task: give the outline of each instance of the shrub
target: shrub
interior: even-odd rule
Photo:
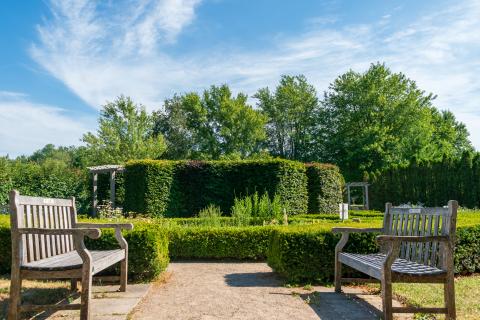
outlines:
[[[11,244],[10,219],[9,215],[0,215],[0,258],[1,256],[0,263],[0,275],[5,274],[10,272],[11,264]]]
[[[204,209],[201,210],[198,215],[199,218],[203,219],[204,223],[204,225],[213,226],[217,226],[217,227],[221,226],[221,222],[220,218],[222,215],[222,213],[219,207],[211,204]]]
[[[174,228],[169,231],[170,237],[169,251],[172,259],[187,258],[209,258],[256,259],[265,259],[271,233],[274,227],[269,227],[252,226],[248,227],[223,227],[219,228],[195,227]]]
[[[340,235],[332,234],[329,227],[316,225],[308,226],[281,228],[275,229],[272,234],[267,255],[268,264],[277,272],[284,276],[289,282],[329,282],[333,280],[334,270],[334,251]],[[476,272],[480,271],[480,225],[470,227],[463,227],[457,228],[457,236],[455,252],[455,273],[459,274]],[[344,251],[360,253],[369,253],[378,251],[375,239],[376,234],[368,233],[352,233]],[[349,269],[345,268],[347,275]]]
[[[297,162],[277,159],[275,160],[215,161],[178,161],[152,160],[132,161],[127,163],[125,175],[125,197],[124,210],[145,213],[154,216],[173,216],[186,217],[195,215],[203,208],[210,204],[219,206],[223,212],[228,212],[234,203],[234,197],[243,197],[258,192],[262,194],[266,192],[272,199],[276,193],[291,214],[306,213],[308,197],[307,192],[307,181],[304,164]]]
[[[271,201],[267,193],[264,193],[260,198],[256,191],[253,195],[247,196],[242,199],[234,198],[234,204],[231,209],[231,216],[235,219],[236,225],[241,226],[249,225],[251,220],[271,223],[280,221],[283,217],[283,210],[284,206],[282,204],[279,196],[275,195]]]
[[[340,172],[338,167],[330,164],[310,163],[306,163],[306,172],[308,180],[308,213],[326,213],[330,214],[338,212],[338,204],[343,202],[343,197],[342,192],[344,181],[343,177]]]

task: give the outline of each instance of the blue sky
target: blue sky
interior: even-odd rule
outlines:
[[[98,112],[102,105],[121,94],[128,95],[152,110],[160,108],[163,100],[178,92],[201,90],[212,84],[228,83],[236,93],[241,91],[251,95],[260,87],[274,87],[282,74],[305,74],[321,95],[336,76],[350,69],[363,72],[371,62],[382,61],[395,71],[400,71],[416,81],[421,88],[438,95],[436,102],[437,108],[450,110],[468,126],[475,148],[480,149],[480,107],[480,2],[473,0],[402,1],[384,0],[367,1],[313,0],[282,1],[274,0],[114,0],[108,1],[64,0],[3,0],[0,4],[0,155],[28,154],[48,143],[59,145],[78,145],[83,132],[95,130]]]

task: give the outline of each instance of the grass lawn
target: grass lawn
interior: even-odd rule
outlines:
[[[467,320],[480,319],[480,274],[475,275],[458,277],[455,280],[457,318]],[[395,298],[405,304],[413,306],[434,306],[443,307],[443,284],[410,284],[396,283],[393,287]],[[444,315],[424,315],[418,314],[415,319],[445,319]],[[379,285],[367,285],[367,290],[380,294]]]

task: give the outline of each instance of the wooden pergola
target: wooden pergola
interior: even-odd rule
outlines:
[[[110,200],[112,208],[115,208],[115,177],[117,172],[122,172],[124,169],[124,167],[120,165],[99,165],[101,166],[87,167],[92,174],[93,182],[93,201],[92,205],[93,215],[96,215],[97,211],[98,199],[97,201],[98,193],[98,174],[105,173],[109,173],[110,177]]]
[[[347,196],[349,208],[352,204],[351,193],[351,188],[354,187],[361,187],[363,192],[363,209],[365,210],[369,210],[369,204],[368,187],[370,185],[366,182],[349,182],[351,183],[346,183],[347,191]]]

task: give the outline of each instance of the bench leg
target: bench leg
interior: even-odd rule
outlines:
[[[126,292],[127,283],[128,277],[128,261],[126,257],[125,259],[121,261],[120,270],[120,291],[122,292]]]
[[[444,296],[445,308],[447,309],[446,318],[448,320],[455,320],[456,318],[455,301],[454,280],[453,276],[449,276],[446,281],[444,285]]]
[[[90,307],[91,301],[92,279],[92,273],[89,267],[83,270],[82,275],[82,283],[81,298],[81,302],[80,319],[83,320],[90,320]]]
[[[381,284],[382,288],[381,289],[383,309],[383,319],[386,320],[393,320],[392,303],[393,303],[392,298],[393,300],[392,293],[392,285],[390,279],[386,281],[386,279],[383,279]]]
[[[342,268],[342,264],[339,260],[338,262],[338,254],[336,254],[335,259],[335,292],[340,293],[341,293],[341,278]]]
[[[78,289],[78,279],[71,279],[70,282],[71,291],[74,292],[76,292]]]
[[[12,271],[10,291],[10,301],[8,315],[8,320],[15,320],[20,319],[20,311],[19,313],[21,302],[21,288],[22,280],[19,272]]]

